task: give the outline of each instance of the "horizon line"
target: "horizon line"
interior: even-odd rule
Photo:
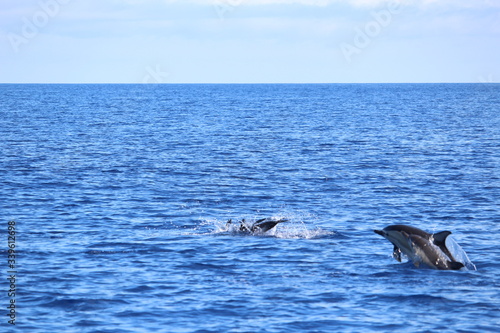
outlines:
[[[341,84],[498,84],[499,82],[492,81],[482,82],[478,81],[464,82],[448,82],[442,81],[444,82],[259,82],[185,82],[167,82],[149,83],[127,82],[0,82],[0,85],[146,85],[219,85],[318,85]]]

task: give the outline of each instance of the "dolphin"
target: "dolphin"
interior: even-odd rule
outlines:
[[[465,265],[455,259],[445,244],[446,238],[452,233],[449,231],[444,231],[433,234],[430,234],[420,229],[405,225],[391,225],[381,230],[374,230],[374,232],[382,236],[388,240],[394,245],[393,256],[397,261],[401,262],[401,253],[405,254],[417,267],[422,262],[432,268],[442,270],[459,270]]]
[[[265,233],[275,227],[277,224],[289,221],[286,219],[282,219],[264,218],[258,220],[251,224],[247,223],[245,219],[244,219],[239,222],[239,226],[238,231],[241,232],[253,234]],[[226,222],[227,229],[232,223],[232,218]]]

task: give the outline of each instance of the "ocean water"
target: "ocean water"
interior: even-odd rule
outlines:
[[[2,332],[433,332],[499,332],[500,320],[500,84],[333,84],[329,85],[0,85],[0,218],[3,285],[0,300]],[[391,244],[372,231],[393,224],[408,224],[430,232],[449,230],[478,270],[440,271],[393,260]],[[252,221],[267,217],[289,219],[265,234],[247,235],[225,226],[228,219]],[[8,267],[8,221],[15,221],[15,265]],[[9,303],[15,301],[15,325],[9,324]],[[8,294],[11,271],[15,269],[15,294]]]

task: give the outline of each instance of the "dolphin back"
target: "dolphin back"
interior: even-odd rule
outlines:
[[[268,218],[264,219],[262,219],[257,221],[252,225],[251,230],[253,232],[266,232],[273,228],[277,225],[277,224],[288,221],[286,219],[282,219],[276,220]]]

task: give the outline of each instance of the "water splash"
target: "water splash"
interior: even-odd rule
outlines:
[[[278,238],[289,239],[314,239],[327,237],[335,235],[336,233],[332,231],[325,230],[316,226],[308,224],[303,221],[298,221],[296,222],[286,223],[281,225],[274,229],[269,231],[269,233],[274,232],[273,236]]]
[[[335,235],[336,232],[323,229],[314,225],[310,222],[305,222],[303,218],[303,214],[277,214],[269,217],[269,218],[275,220],[283,219],[288,220],[277,225],[277,226],[266,232],[259,232],[249,233],[248,231],[240,229],[240,223],[242,220],[245,225],[250,226],[263,217],[250,216],[243,216],[232,220],[232,223],[228,223],[228,220],[214,219],[207,219],[202,221],[200,224],[211,229],[211,231],[202,234],[210,234],[217,235],[222,234],[264,237],[272,237],[284,239],[312,239],[328,237]]]
[[[468,257],[466,253],[462,248],[454,239],[452,236],[448,236],[445,241],[445,244],[448,249],[453,257],[454,260],[463,264],[464,264],[464,268],[462,269],[471,270],[477,270],[476,266],[474,265]]]

